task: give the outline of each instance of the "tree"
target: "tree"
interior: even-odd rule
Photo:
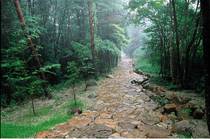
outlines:
[[[205,94],[206,112],[206,117],[209,133],[210,135],[210,65],[209,61],[210,57],[210,24],[209,25],[210,21],[210,1],[208,0],[200,0],[201,4],[201,9],[203,17],[203,51],[204,55],[205,69]]]
[[[22,27],[23,30],[25,30],[26,24],[22,13],[21,10],[19,3],[19,2],[18,0],[14,0],[14,2],[17,12],[19,18],[23,24]],[[30,46],[32,53],[33,51],[34,56],[34,60],[36,64],[38,71],[41,67],[41,65],[39,59],[37,55],[37,52],[36,52],[34,47],[32,43],[32,41],[33,40],[29,39],[29,43],[27,44]],[[45,81],[43,86],[44,88],[45,96],[49,98],[49,99],[52,98],[52,95],[48,92],[47,87],[47,85]],[[43,72],[40,72],[40,75],[43,80],[45,80],[45,76]],[[26,31],[25,33],[26,39],[28,34],[29,35]]]

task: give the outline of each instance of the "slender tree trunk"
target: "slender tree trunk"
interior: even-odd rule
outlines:
[[[26,26],[26,25],[25,21],[23,17],[23,15],[21,11],[20,4],[19,6],[19,2],[18,0],[14,0],[14,2],[18,16],[22,23],[23,23],[22,28],[24,31]],[[32,42],[32,40],[29,40],[28,46],[29,45],[32,52],[34,56],[35,57],[33,57],[36,64],[38,71],[41,67],[41,65],[39,59],[37,55],[37,52],[36,52]],[[47,87],[46,81],[43,86],[46,98],[47,97],[52,98],[52,95],[48,92]],[[40,72],[40,75],[43,80],[45,80],[45,76],[43,72]],[[25,33],[26,38],[28,34],[27,32],[26,32]]]
[[[170,1],[170,12],[171,20],[170,35],[170,66],[171,78],[174,85],[175,83],[174,72],[174,68],[173,55],[174,45],[173,32],[172,27],[173,29],[172,20],[172,13],[171,0]]]
[[[92,3],[88,2],[89,17],[90,28],[91,40],[91,45],[92,57],[92,61],[95,69],[96,75],[97,77],[98,75],[98,70],[96,60],[96,55],[94,41],[94,35],[92,21],[91,8],[91,4]]]
[[[201,9],[203,17],[203,50],[204,56],[205,78],[205,94],[206,112],[206,116],[207,122],[209,133],[210,135],[210,61],[209,63],[210,55],[210,23],[210,0],[200,0],[201,4]]]
[[[181,76],[180,75],[181,71],[181,67],[179,63],[180,59],[179,61],[179,55],[180,57],[179,52],[179,44],[178,29],[177,20],[176,13],[175,4],[174,0],[172,0],[173,11],[174,17],[174,22],[176,35],[176,39],[177,51],[177,56],[178,68],[178,72],[177,77],[176,84],[178,84],[178,81]],[[180,80],[181,82],[181,86],[183,86],[182,80]]]
[[[181,65],[182,60],[184,49],[184,42],[186,38],[186,23],[188,12],[188,11],[189,0],[188,1],[186,0],[185,1],[186,6],[185,13],[185,20],[183,30],[183,34],[181,42],[181,46],[180,59],[179,57],[180,62],[179,63],[181,67]]]

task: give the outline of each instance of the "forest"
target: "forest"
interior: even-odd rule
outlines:
[[[60,100],[51,92],[62,90],[71,86],[73,89],[75,105],[76,103],[75,88],[83,85],[86,91],[90,81],[99,81],[104,78],[108,74],[113,72],[121,60],[121,55],[124,54],[135,61],[135,72],[139,69],[155,76],[151,80],[158,84],[166,86],[170,89],[175,90],[193,90],[201,97],[205,99],[206,113],[208,128],[210,128],[210,98],[209,94],[210,88],[209,68],[210,44],[210,2],[207,0],[1,0],[1,110],[25,105],[30,99],[34,116],[38,113],[34,107],[34,99],[38,98],[44,100],[51,99]],[[25,135],[28,137],[32,135]]]

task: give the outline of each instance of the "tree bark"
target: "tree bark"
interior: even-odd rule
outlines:
[[[92,3],[88,2],[89,17],[90,28],[91,40],[91,45],[92,57],[92,61],[95,69],[96,75],[97,77],[98,73],[97,75],[98,72],[96,60],[96,55],[94,41],[94,36],[93,27],[92,23],[93,25],[92,20],[91,9],[91,5],[90,4]]]
[[[178,29],[177,20],[176,13],[175,4],[174,0],[172,0],[173,11],[174,17],[174,23],[176,35],[176,39],[177,51],[177,56],[178,68],[178,72],[177,77],[176,84],[178,84],[178,81],[181,76],[180,75],[181,71],[180,67],[181,69],[180,65],[179,60],[180,62],[179,58],[180,54],[179,56],[179,44]],[[181,82],[182,87],[183,85],[182,80],[180,80]]]
[[[170,36],[170,67],[171,77],[173,84],[175,84],[174,71],[174,66],[173,57],[174,43],[173,37],[172,22],[172,13],[171,0],[170,1],[170,11],[171,21]]]
[[[19,18],[23,24],[22,27],[23,30],[25,30],[26,25],[22,12],[20,7],[19,2],[18,0],[14,0],[15,7]],[[32,52],[34,56],[35,57],[33,57],[36,64],[38,71],[41,67],[41,65],[39,59],[37,55],[37,52],[36,52],[31,39],[30,38],[28,45],[29,45]],[[45,83],[44,82],[43,89],[44,87],[45,96],[51,98],[52,98],[52,95],[48,92],[47,88],[47,84]],[[43,80],[45,80],[45,76],[43,72],[40,72],[40,75]],[[26,38],[28,36],[26,35],[30,35],[26,32],[25,33]]]
[[[210,61],[209,63],[210,55],[210,23],[209,25],[210,21],[210,0],[200,0],[201,4],[201,9],[203,17],[203,48],[204,58],[205,76],[205,94],[206,112],[206,117],[209,133],[210,135]]]

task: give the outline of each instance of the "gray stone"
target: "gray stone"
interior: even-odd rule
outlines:
[[[87,127],[86,127],[78,129],[78,132],[79,130],[80,134],[84,134],[82,135],[89,138],[94,138],[98,137],[103,138],[107,138],[112,134],[116,132],[115,130],[105,125],[101,124],[94,124],[90,127],[91,126]]]
[[[195,100],[191,100],[190,102],[189,100],[190,107],[193,108],[197,105],[199,105],[199,103]]]
[[[132,123],[128,122],[124,121],[126,122],[122,121],[124,122],[119,122],[118,124],[122,129],[127,130],[132,130],[136,128],[136,125]]]
[[[90,98],[95,98],[101,95],[98,95],[100,94],[94,93],[92,94],[91,94],[87,97]]]
[[[101,111],[106,109],[107,108],[103,105],[96,105],[89,107],[89,110],[96,111]]]

